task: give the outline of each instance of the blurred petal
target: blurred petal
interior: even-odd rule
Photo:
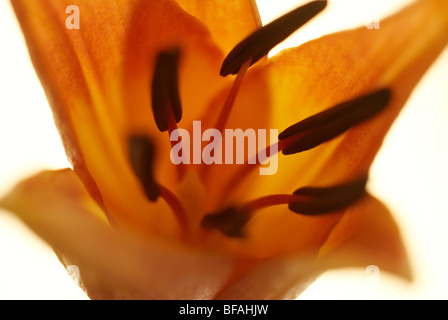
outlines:
[[[254,0],[229,0],[225,1],[219,0],[197,1],[198,0],[175,0],[181,7],[190,14],[198,18],[201,22],[205,24],[210,31],[215,41],[220,47],[224,54],[227,54],[231,49],[248,35],[256,29],[261,22],[258,10]]]
[[[122,231],[113,231],[101,217],[100,209],[90,198],[75,174],[69,169],[53,172],[44,172],[21,183],[0,202],[0,206],[14,212],[33,230],[51,245],[65,265],[75,265],[79,267],[83,288],[91,298],[112,299],[140,298],[147,299],[276,299],[293,298],[302,291],[326,268],[357,265],[376,264],[382,269],[409,276],[406,257],[397,229],[386,208],[374,198],[368,197],[346,211],[337,223],[327,237],[316,261],[314,260],[317,253],[307,250],[286,253],[274,258],[263,260],[243,260],[236,269],[231,259],[208,252],[202,252],[158,242],[149,238],[142,239]]]
[[[289,255],[263,261],[259,261],[247,269],[251,270],[238,276],[223,289],[215,299],[231,300],[237,298],[243,300],[257,300],[261,299],[266,300],[294,299],[308,287],[323,271],[314,267],[313,259],[304,255],[300,256]]]
[[[406,279],[411,277],[407,256],[397,227],[387,208],[376,199],[368,194],[364,199],[350,207],[342,214],[331,214],[322,219],[315,217],[315,227],[309,222],[302,226],[298,217],[295,224],[291,219],[281,224],[264,223],[265,229],[264,237],[268,239],[255,248],[248,248],[247,252],[253,253],[253,249],[260,251],[264,249],[266,245],[271,246],[278,245],[277,252],[285,245],[296,246],[296,251],[285,252],[270,259],[258,261],[248,266],[246,271],[235,277],[218,296],[218,299],[230,299],[236,294],[242,299],[294,299],[301,293],[320,275],[328,269],[346,267],[366,267],[370,265],[376,265],[380,270],[391,272]],[[332,228],[326,228],[331,222]],[[271,234],[275,228],[276,235]],[[262,230],[259,230],[261,239]]]
[[[337,224],[333,229],[321,249],[320,249],[318,261],[331,267],[344,267],[348,266],[365,267],[369,265],[376,265],[382,270],[392,272],[405,278],[410,279],[411,275],[408,258],[397,226],[389,210],[378,200],[370,196],[348,209]]]
[[[231,270],[232,264],[229,259],[211,253],[203,254],[198,251],[160,242],[147,238],[143,239],[122,231],[112,230],[101,217],[100,208],[94,203],[73,171],[67,170],[43,172],[21,183],[10,193],[0,201],[0,206],[14,212],[34,231],[53,247],[65,265],[76,265],[79,269],[83,288],[92,299],[210,299],[220,290]]]

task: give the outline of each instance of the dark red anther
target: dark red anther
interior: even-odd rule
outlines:
[[[161,132],[167,131],[171,120],[177,123],[182,119],[182,108],[179,95],[178,82],[178,67],[180,55],[180,49],[176,47],[160,52],[157,57],[152,82],[152,108],[156,125]],[[171,117],[175,120],[169,118]]]
[[[241,42],[228,54],[223,63],[221,68],[220,75],[225,77],[230,74],[237,74],[243,64],[250,60],[252,65],[268,53],[271,49],[284,40],[296,30],[302,26],[323,10],[327,4],[327,0],[320,0],[311,2],[288,13],[254,32]]]
[[[288,155],[297,153],[311,149],[338,136],[354,126],[371,118],[381,112],[389,103],[391,97],[391,93],[389,89],[382,89],[357,98],[337,105],[329,109],[310,117],[291,126],[279,134],[279,141],[289,138],[290,142],[283,150],[283,154]]]

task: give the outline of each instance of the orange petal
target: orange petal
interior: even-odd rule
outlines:
[[[344,214],[344,209],[332,214],[328,214],[316,216],[308,216],[297,214],[289,210],[287,205],[271,207],[257,213],[247,225],[247,239],[243,242],[242,246],[248,255],[261,258],[272,257],[281,254],[286,254],[294,252],[310,256],[315,256],[328,235],[339,221],[340,217]]]
[[[329,235],[326,241],[320,250],[318,259],[319,263],[325,264],[329,267],[345,267],[349,266],[364,267],[371,265],[376,265],[382,270],[388,271],[409,279],[411,278],[411,273],[408,258],[397,226],[389,210],[378,200],[370,196],[348,209],[334,228]]]
[[[205,24],[212,34],[213,38],[225,55],[237,44],[258,27],[262,23],[259,14],[256,4],[254,0],[233,0],[223,1],[215,0],[207,1],[185,0],[175,0],[181,7],[190,14],[198,18],[201,22]]]
[[[184,52],[181,74],[181,93],[185,108],[185,119],[191,119],[205,107],[205,103],[228,81],[219,77],[219,69],[222,58],[220,51],[212,42],[209,32],[198,20],[188,15],[171,0],[120,0],[112,2],[104,0],[95,1],[81,0],[76,2],[80,12],[80,30],[66,28],[66,8],[73,3],[67,0],[50,0],[40,1],[12,0],[12,4],[23,29],[32,59],[48,98],[69,157],[75,169],[99,203],[104,202],[104,207],[118,223],[124,222],[139,225],[144,229],[148,226],[148,212],[154,211],[152,205],[145,199],[142,188],[132,172],[127,154],[127,136],[136,132],[154,134],[155,127],[150,110],[149,80],[152,67],[152,59],[158,50],[166,45],[179,44]],[[170,147],[164,135],[159,149]],[[159,161],[169,162],[165,158],[159,157]]]
[[[160,50],[175,46],[180,47],[179,87],[183,110],[183,117],[178,127],[184,128],[190,126],[194,120],[198,120],[200,116],[209,105],[209,101],[230,82],[230,79],[224,79],[219,76],[219,68],[224,57],[220,50],[215,44],[207,28],[195,18],[187,14],[178,6],[166,0],[160,1],[143,1],[139,0],[131,19],[122,50],[122,68],[121,80],[116,89],[121,92],[121,97],[118,97],[119,103],[120,118],[125,120],[123,124],[124,136],[132,130],[152,134],[157,138],[157,149],[160,154],[158,168],[159,176],[169,184],[174,182],[176,168],[171,163],[169,155],[171,145],[168,136],[155,130],[154,120],[151,111],[151,93],[149,89],[149,81],[153,74],[153,64],[157,54]]]
[[[313,217],[315,221],[314,226],[309,222],[302,224],[303,220],[297,219],[295,224],[292,219],[287,220],[284,225],[266,223],[264,230],[254,230],[259,233],[259,242],[262,236],[270,240],[260,241],[259,246],[246,250],[252,253],[265,249],[266,244],[272,248],[277,243],[277,253],[287,246],[291,248],[296,246],[296,250],[280,253],[269,259],[260,261],[248,267],[249,270],[234,278],[218,296],[218,299],[229,299],[237,293],[241,299],[294,299],[313,282],[317,277],[330,268],[353,267],[365,267],[369,265],[375,265],[381,270],[391,272],[410,280],[410,271],[406,253],[397,227],[387,208],[376,199],[368,195],[362,200],[345,210],[343,214],[330,214],[324,220],[319,217]],[[277,234],[273,237],[273,228]],[[325,227],[332,224],[331,228]]]
[[[107,223],[103,220],[101,210],[88,195],[82,184],[72,170],[67,170],[43,172],[21,183],[4,198],[0,200],[0,206],[16,213],[27,225],[47,242],[58,254],[61,261],[66,265],[76,265],[79,269],[83,288],[92,299],[210,299],[220,290],[231,271],[233,263],[230,259],[211,253],[205,253],[146,238],[143,239],[125,232],[110,229]]]
[[[244,273],[226,286],[223,291],[219,293],[216,299],[221,300],[230,300],[236,298],[243,300],[276,300],[295,299],[324,271],[314,267],[314,261],[308,256],[287,255],[261,261],[249,268],[251,270]]]
[[[294,123],[341,102],[349,100],[382,87],[389,87],[392,91],[392,100],[386,111],[365,123],[355,127],[346,134],[315,149],[291,156],[280,156],[278,173],[274,176],[263,177],[264,182],[258,193],[289,192],[301,186],[319,183],[324,185],[338,183],[367,172],[389,128],[419,80],[448,42],[448,2],[444,0],[424,0],[418,1],[390,18],[381,20],[381,30],[369,30],[365,27],[329,35],[305,44],[297,48],[285,50],[272,58],[266,64],[247,72],[263,74],[269,81],[273,113],[271,127],[283,130]]]

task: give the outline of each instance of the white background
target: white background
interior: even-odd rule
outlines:
[[[367,299],[371,298],[388,299],[447,299],[448,277],[448,203],[447,199],[448,163],[448,80],[448,50],[445,50],[420,83],[390,132],[372,168],[369,189],[390,207],[402,231],[404,240],[409,251],[415,278],[411,284],[381,272],[378,286],[367,282],[369,276],[361,269],[348,269],[329,272],[315,282],[301,297],[307,299]],[[44,168],[60,168],[68,165],[44,95],[29,60],[20,30],[7,0],[0,1],[0,195],[7,191],[15,182]],[[75,284],[57,260],[51,249],[25,227],[13,216],[4,211],[0,211],[0,299],[86,299],[85,295]],[[382,17],[411,2],[410,0],[333,0],[326,11],[281,45],[294,46],[327,33],[362,25],[377,12]],[[258,0],[263,22],[269,22],[286,11],[306,2],[301,0]]]

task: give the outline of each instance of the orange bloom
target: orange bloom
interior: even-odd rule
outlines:
[[[375,265],[409,279],[410,271],[398,229],[386,207],[364,190],[369,168],[388,130],[417,83],[448,41],[448,0],[421,0],[382,22],[380,32],[371,31],[364,27],[330,35],[284,51],[269,59],[263,58],[274,44],[282,40],[287,34],[323,9],[325,1],[314,2],[267,27],[260,29],[258,13],[252,0],[203,1],[185,0],[38,0],[11,0],[26,39],[32,60],[43,85],[73,169],[43,172],[22,182],[0,201],[1,206],[14,212],[53,248],[63,264],[79,266],[82,288],[93,299],[293,299],[329,267]],[[171,133],[178,125],[189,129],[194,120],[203,120],[205,127],[253,129],[274,128],[281,130],[278,172],[271,176],[259,176],[251,165],[173,165],[170,160],[170,144],[165,129]],[[65,9],[74,3],[80,9],[80,29],[67,29]]]

